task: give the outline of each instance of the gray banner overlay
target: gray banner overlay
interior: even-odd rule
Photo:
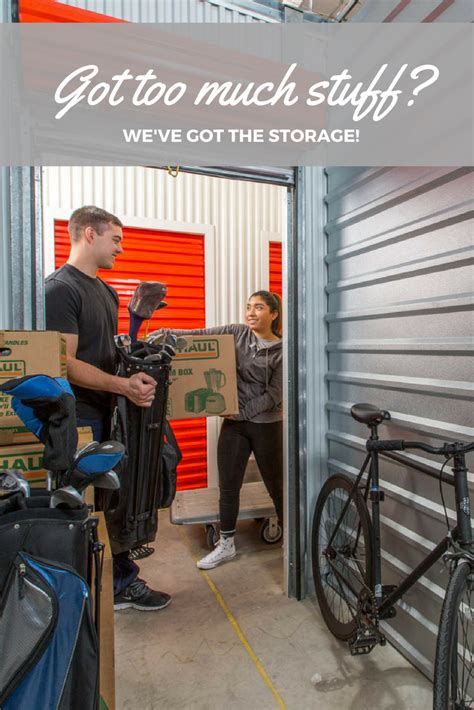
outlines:
[[[473,27],[468,24],[355,24],[337,25],[308,23],[289,25],[110,24],[0,25],[0,163],[4,165],[169,165],[370,165],[472,165],[474,149],[473,51]]]

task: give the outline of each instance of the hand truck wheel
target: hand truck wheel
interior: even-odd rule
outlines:
[[[262,540],[268,544],[274,544],[280,541],[282,537],[283,532],[281,527],[276,516],[272,516],[264,521],[261,527],[260,535]]]

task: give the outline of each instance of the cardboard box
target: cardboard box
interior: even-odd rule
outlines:
[[[0,446],[0,468],[9,468],[19,470],[25,477],[33,487],[45,487],[47,472],[43,466],[43,460],[44,446],[37,439],[35,443],[10,445],[11,446]],[[92,441],[92,432],[90,427],[81,427],[77,429],[78,435],[78,448],[91,441]]]
[[[201,336],[185,336],[186,346],[180,349],[172,362],[171,381],[167,409],[168,419],[182,419],[229,415],[238,413],[238,404],[234,339],[233,335]]]
[[[100,604],[101,609],[100,624],[100,694],[107,706],[108,710],[115,710],[115,667],[114,644],[114,619],[113,596],[113,572],[112,555],[103,512],[97,512],[93,514],[98,518],[98,539],[105,545],[104,550],[101,585]],[[91,588],[94,592],[94,583]]]
[[[22,377],[27,375],[42,374],[54,377],[66,377],[67,371],[66,342],[64,338],[60,333],[51,331],[0,331],[0,383],[16,377]],[[35,436],[24,426],[22,421],[16,416],[10,405],[11,397],[0,392],[0,445],[16,444],[36,441]]]

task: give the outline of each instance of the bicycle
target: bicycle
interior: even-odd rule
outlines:
[[[474,584],[474,548],[470,517],[470,505],[465,454],[474,450],[474,444],[446,443],[437,448],[421,442],[398,440],[379,440],[377,430],[381,423],[390,419],[390,413],[369,404],[355,404],[350,412],[355,420],[368,426],[371,434],[366,443],[367,455],[355,480],[344,474],[334,474],[324,483],[316,503],[312,531],[312,559],[315,588],[322,615],[330,631],[339,639],[347,641],[352,655],[369,653],[377,644],[385,645],[386,639],[378,624],[382,620],[393,618],[396,614],[395,604],[438,559],[442,558],[449,564],[450,574],[441,614],[436,651],[434,678],[434,710],[474,708],[474,633],[472,595]],[[447,535],[398,586],[382,584],[380,518],[380,504],[385,497],[379,486],[379,455],[383,453],[390,458],[407,463],[405,459],[389,452],[402,451],[408,449],[417,449],[446,457],[438,477],[448,529]],[[457,526],[450,531],[441,482],[454,484],[455,492]],[[453,480],[444,474],[444,467],[453,458]],[[409,461],[410,467],[434,475],[432,471],[421,464]],[[371,514],[367,505],[370,498]]]

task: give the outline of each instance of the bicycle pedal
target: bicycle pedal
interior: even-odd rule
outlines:
[[[370,653],[375,646],[381,641],[380,635],[374,630],[366,627],[357,629],[353,637],[349,641],[348,643],[351,655],[362,655]]]

